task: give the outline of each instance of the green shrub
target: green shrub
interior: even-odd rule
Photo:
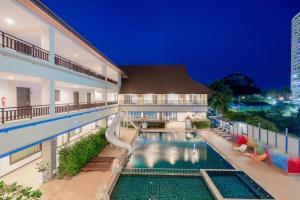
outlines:
[[[192,121],[192,127],[196,127],[197,129],[208,128],[211,126],[211,122],[208,120],[204,120],[206,121]]]
[[[254,126],[258,126],[258,123],[260,123],[260,127],[271,131],[276,131],[274,132],[278,131],[278,130],[275,124],[259,116],[253,115],[249,117],[245,122],[249,124]]]
[[[146,127],[151,129],[152,128],[165,128],[165,122],[147,122],[148,126]]]
[[[230,120],[237,121],[245,121],[248,117],[249,116],[245,113],[241,112],[227,111],[228,112],[224,113],[224,117]]]
[[[158,121],[154,122],[145,122],[148,124],[147,128],[165,128],[165,125],[166,123],[162,121]],[[127,124],[123,122],[121,125],[123,127],[129,126],[127,127],[129,128],[135,128],[129,123]],[[141,127],[144,122],[138,121],[140,122],[133,122],[139,127]]]
[[[19,185],[16,183],[15,183],[8,185],[6,184],[2,181],[0,181],[0,199],[7,200],[26,200],[24,199],[33,200],[37,200],[41,198],[42,194],[40,190],[34,190],[30,187],[26,187],[21,185]]]
[[[59,152],[59,159],[58,176],[60,177],[69,176],[73,176],[79,173],[80,169],[87,164],[90,160],[98,155],[103,149],[107,143],[106,139],[105,138],[105,134],[106,128],[101,128],[96,134],[92,134],[88,136],[83,138],[77,142],[73,145],[62,148]]]

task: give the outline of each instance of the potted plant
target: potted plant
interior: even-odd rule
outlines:
[[[38,170],[39,174],[39,181],[38,179],[39,184],[41,184],[45,182],[46,180],[47,171],[48,163],[45,161],[41,161],[37,163],[36,168]]]

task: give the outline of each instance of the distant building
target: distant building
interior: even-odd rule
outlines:
[[[291,84],[292,98],[294,103],[300,105],[300,13],[298,13],[292,20],[292,28],[291,55]]]

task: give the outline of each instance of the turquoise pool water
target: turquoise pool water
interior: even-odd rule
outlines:
[[[194,134],[182,132],[177,132],[175,133],[142,133],[139,138],[138,138],[128,163],[127,164],[127,168],[167,168],[190,169],[233,169],[233,167],[222,157],[209,145],[205,142],[201,136]]]
[[[178,176],[138,175],[121,175],[111,195],[111,200],[214,200],[213,196],[203,180],[200,176]]]
[[[224,198],[239,199],[273,199],[273,197],[268,193],[248,176],[244,172],[238,171],[207,171],[208,174]]]

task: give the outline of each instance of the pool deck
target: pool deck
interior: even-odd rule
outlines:
[[[269,164],[260,161],[256,161],[244,155],[244,153],[234,151],[230,142],[220,136],[219,136],[212,131],[213,130],[199,130],[200,134],[222,154],[223,154],[228,161],[233,164],[239,169],[244,171],[271,194],[275,199],[280,200],[300,200],[300,175],[287,175],[282,172],[278,169],[269,165]]]

